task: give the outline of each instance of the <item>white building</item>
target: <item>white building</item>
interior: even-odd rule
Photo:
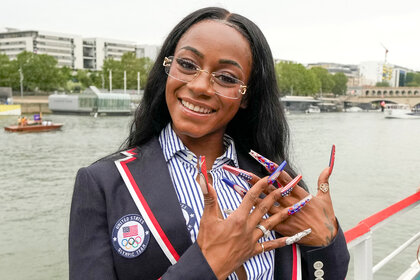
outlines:
[[[0,52],[8,55],[10,59],[16,59],[16,57],[20,52],[25,51],[41,54],[47,54],[52,56],[57,59],[59,66],[66,66],[75,69],[83,68],[83,64],[82,55],[83,51],[82,38],[76,35],[55,33],[43,31],[27,30],[23,31],[9,28],[4,32],[0,33]]]
[[[366,85],[375,86],[377,82],[381,82],[385,81],[389,83],[389,86],[394,87],[399,87],[405,85],[405,80],[406,74],[415,71],[407,68],[391,64],[384,64],[384,62],[372,61],[369,61],[360,63],[360,68],[361,84]]]
[[[120,60],[123,54],[127,52],[134,52],[138,58],[147,57],[155,60],[161,47],[154,45],[140,45],[135,42],[101,38],[83,38],[77,35],[55,33],[43,31],[29,30],[20,30],[7,28],[5,33],[0,31],[0,52],[8,55],[10,59],[16,59],[16,56],[23,51],[33,52],[39,54],[47,54],[56,58],[59,66],[67,66],[73,69],[79,69],[102,70],[103,63],[106,58],[113,58],[116,60]]]

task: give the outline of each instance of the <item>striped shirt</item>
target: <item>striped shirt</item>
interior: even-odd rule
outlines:
[[[190,151],[182,142],[173,130],[170,123],[160,133],[159,140],[169,171],[172,181],[186,221],[187,227],[190,231],[192,242],[195,242],[198,234],[200,221],[204,209],[203,196],[200,187],[196,180],[198,173],[198,161],[197,156]],[[243,199],[231,188],[226,185],[221,179],[227,178],[246,189],[250,189],[247,182],[224,170],[222,167],[225,163],[239,168],[235,146],[232,138],[227,135],[223,138],[225,150],[223,155],[217,158],[209,172],[213,179],[213,186],[216,191],[219,205],[222,210],[223,217],[227,219],[227,215],[222,209],[229,209],[236,210]],[[274,250],[255,256],[244,263],[244,267],[247,274],[247,279],[273,279],[274,273]],[[275,239],[274,231],[272,230],[269,238],[262,237],[258,242],[262,242]],[[238,279],[235,273],[232,273],[228,279]]]

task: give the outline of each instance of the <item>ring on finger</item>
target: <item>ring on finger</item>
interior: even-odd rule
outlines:
[[[323,183],[319,185],[318,189],[325,193],[329,191],[329,184],[327,183]]]
[[[256,228],[260,229],[263,233],[265,235],[262,235],[266,238],[268,238],[270,235],[270,231],[266,229],[263,225],[259,224],[258,225],[257,223]]]
[[[262,249],[262,253],[266,252],[265,251],[265,249],[263,243],[258,243],[261,245]]]

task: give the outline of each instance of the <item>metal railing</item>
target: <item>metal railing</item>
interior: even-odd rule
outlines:
[[[373,280],[373,275],[393,258],[418,239],[420,238],[420,231],[391,253],[374,266],[373,267],[372,233],[394,218],[413,209],[420,204],[420,191],[392,205],[361,221],[353,228],[345,232],[346,241],[349,249],[352,249],[354,254],[354,279],[361,280]]]

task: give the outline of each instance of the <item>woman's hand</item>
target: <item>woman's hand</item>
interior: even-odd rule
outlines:
[[[260,180],[246,193],[240,206],[225,219],[219,217],[220,210],[217,201],[217,196],[215,191],[206,179],[198,179],[204,195],[204,211],[201,219],[197,242],[202,252],[218,279],[225,279],[248,259],[262,252],[285,246],[287,237],[272,240],[262,243],[257,242],[263,235],[263,231],[256,227],[259,223],[268,230],[272,229],[269,225],[277,225],[287,218],[287,209],[280,209],[266,220],[262,218],[274,204],[276,201],[280,200],[281,195],[279,191],[273,191],[263,199],[259,199],[260,194],[268,187],[267,178]]]
[[[337,234],[338,226],[336,220],[329,190],[328,179],[331,174],[334,163],[335,151],[335,147],[333,145],[329,167],[325,168],[321,173],[318,179],[318,190],[317,195],[312,197],[299,211],[293,214],[288,218],[283,217],[280,223],[276,224],[271,224],[274,220],[269,221],[268,227],[273,229],[284,236],[290,236],[311,227],[312,233],[301,240],[300,244],[316,246],[327,246]],[[308,197],[309,193],[299,186],[289,186],[293,188],[288,196],[280,196],[277,200],[278,205],[273,205],[269,210],[269,215],[279,215],[279,213],[284,213],[284,209],[286,209]],[[293,180],[287,172],[282,171],[276,181],[283,187],[277,188],[270,184],[264,191],[267,194],[281,190],[287,189],[287,185]],[[258,154],[258,161],[264,161],[262,164],[271,172],[279,166]],[[247,181],[252,184],[259,182],[260,178],[252,173],[243,171],[253,177]],[[230,171],[232,168],[225,168]],[[235,172],[238,176],[238,171]],[[256,153],[254,152],[254,158]]]

